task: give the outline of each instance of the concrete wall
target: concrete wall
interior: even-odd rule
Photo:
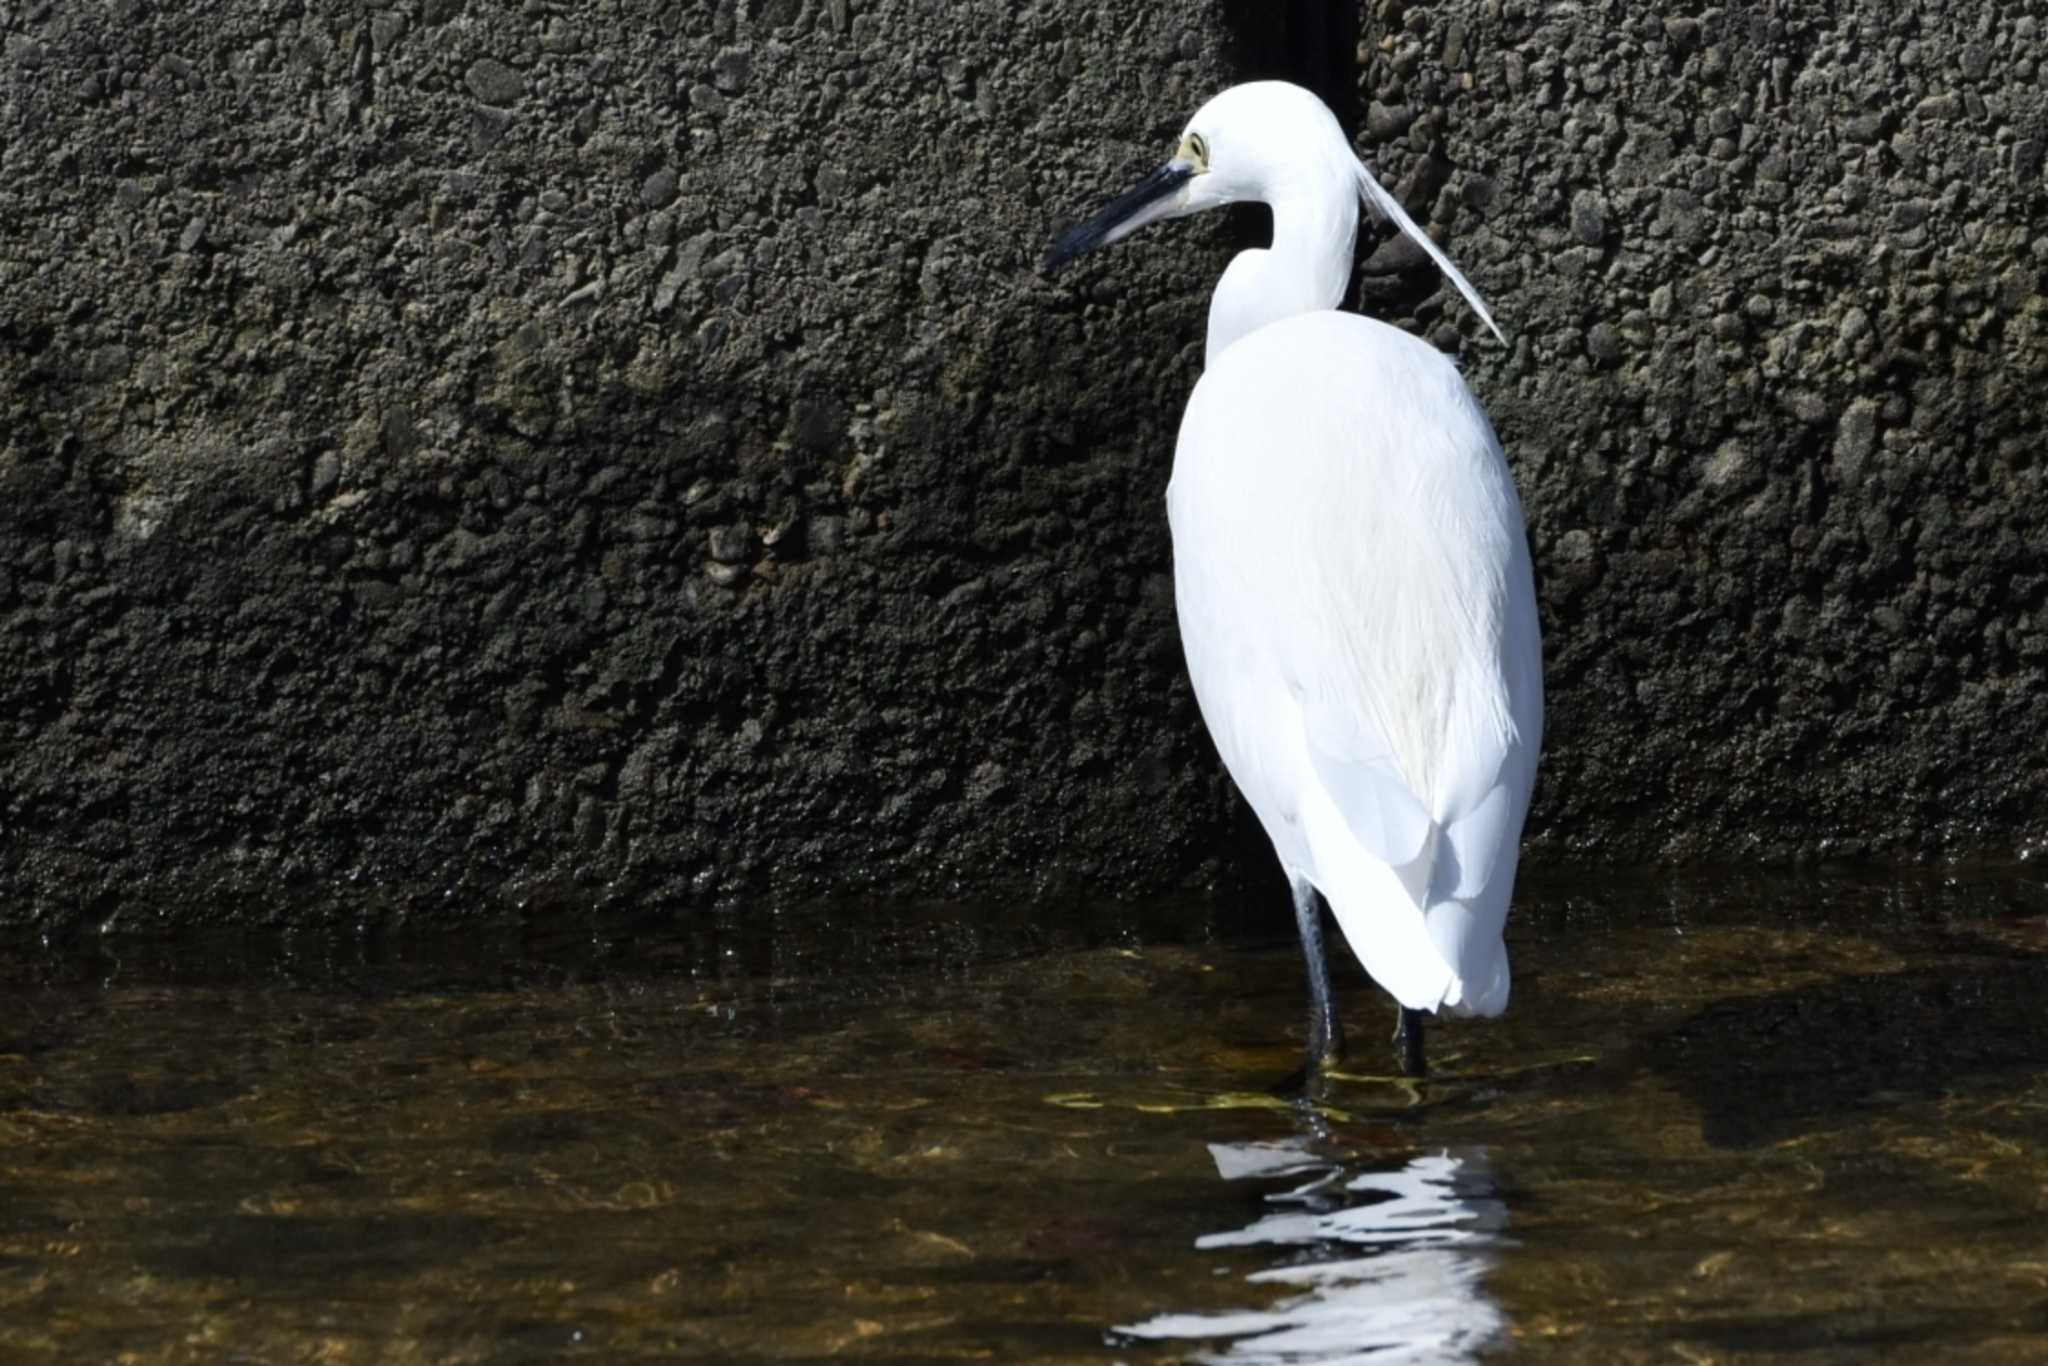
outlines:
[[[1198,371],[1205,291],[1257,215],[1169,226],[1050,281],[1036,267],[1054,229],[1155,162],[1205,95],[1248,74],[1317,79],[1387,179],[1488,292],[1512,337],[1501,349],[1398,247],[1366,260],[1362,304],[1456,349],[1517,462],[1543,584],[1554,721],[1532,837],[1539,849],[1610,856],[2009,851],[2041,830],[2048,706],[2042,470],[2044,118],[2035,23],[1989,6],[1783,6],[1667,15],[1475,0],[1423,8],[927,0],[344,5],[0,4],[0,921],[300,914],[336,889],[428,913],[571,891],[641,908],[758,892],[1131,892],[1263,875],[1257,837],[1230,799],[1179,671],[1162,500],[1179,406]]]
[[[1467,347],[1467,368],[1517,464],[1543,587],[1552,732],[1536,830],[1549,847],[1690,855],[2009,854],[2048,834],[2048,469],[2048,193],[2047,22],[1992,3],[1793,3],[1682,12],[1496,2],[1373,8],[1363,26],[1357,96],[1375,161],[1435,223],[1513,329],[1513,348]],[[1431,327],[1431,314],[1405,308],[1410,275],[1379,296]]]

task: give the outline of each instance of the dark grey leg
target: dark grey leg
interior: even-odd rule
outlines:
[[[1406,1075],[1419,1078],[1426,1075],[1424,1013],[1397,1006],[1397,1027],[1394,1037],[1399,1068]]]
[[[1322,1070],[1341,1061],[1344,1050],[1342,1031],[1336,1012],[1322,925],[1320,895],[1306,878],[1292,881],[1293,902],[1307,970],[1310,996],[1307,1073],[1311,1079]]]

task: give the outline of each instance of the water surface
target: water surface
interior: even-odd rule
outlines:
[[[1427,1082],[1388,1077],[1392,1007],[1354,968],[1339,980],[1353,1043],[1352,1071],[1309,1107],[1272,1090],[1299,1061],[1304,988],[1283,905],[1051,909],[862,906],[782,915],[731,913],[627,929],[566,919],[437,935],[0,946],[0,1358],[11,1360],[518,1362],[527,1360],[1252,1361],[2031,1361],[2048,1359],[2048,891],[2016,872],[1900,881],[1831,878],[1531,879],[1512,926],[1516,998],[1504,1020],[1436,1027]]]

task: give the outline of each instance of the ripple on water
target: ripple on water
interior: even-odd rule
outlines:
[[[1354,970],[1340,984],[1355,1049],[1349,1074],[1307,1109],[1269,1090],[1299,1059],[1302,985],[1282,897],[1249,925],[1206,903],[1027,917],[1006,908],[878,907],[819,915],[719,916],[628,934],[568,923],[417,940],[239,941],[0,953],[0,1356],[59,1359],[689,1359],[1458,1361],[1510,1346],[1540,1360],[2048,1360],[2047,1087],[2041,1076],[2048,898],[2022,878],[1900,881],[1804,878],[1532,880],[1512,927],[1518,997],[1505,1019],[1433,1030],[1434,1076],[1419,1085],[1377,1075],[1391,1008]]]

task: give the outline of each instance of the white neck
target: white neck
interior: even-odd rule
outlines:
[[[1235,341],[1269,323],[1301,313],[1335,309],[1341,301],[1351,274],[1358,217],[1357,188],[1349,175],[1331,175],[1281,188],[1268,197],[1273,219],[1272,247],[1240,252],[1227,267],[1213,295],[1207,330],[1206,363],[1211,365]]]

